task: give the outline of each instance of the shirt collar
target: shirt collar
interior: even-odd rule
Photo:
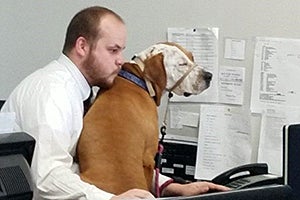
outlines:
[[[71,75],[74,79],[78,85],[81,93],[82,99],[82,100],[86,100],[89,96],[90,94],[91,88],[87,81],[76,65],[65,55],[63,54],[62,53],[58,60],[58,62],[65,66],[68,71],[69,71]]]

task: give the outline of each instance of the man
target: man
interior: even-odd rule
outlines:
[[[154,199],[150,192],[138,189],[132,189],[118,196],[111,194],[81,180],[79,176],[77,164],[74,160],[77,142],[83,126],[83,101],[89,97],[91,86],[110,87],[124,62],[123,53],[126,41],[126,29],[125,24],[121,17],[109,9],[101,7],[89,7],[76,14],[69,24],[66,35],[63,53],[60,57],[43,68],[38,70],[23,80],[10,95],[1,111],[16,113],[16,125],[15,130],[21,130],[27,132],[35,138],[36,144],[32,165],[32,176],[34,184],[34,199],[84,199],[97,200],[140,199]],[[164,186],[163,195],[192,195],[206,192],[210,190],[226,190],[225,187],[205,182],[183,185],[172,183],[168,178],[161,176],[160,184]]]

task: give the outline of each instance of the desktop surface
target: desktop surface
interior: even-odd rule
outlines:
[[[268,185],[270,186],[256,187],[246,189],[234,190],[226,192],[221,192],[211,193],[200,195],[188,197],[173,197],[157,198],[157,200],[232,200],[285,200],[291,200],[292,190],[288,185]]]

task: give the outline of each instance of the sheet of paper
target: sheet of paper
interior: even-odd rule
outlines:
[[[182,114],[183,118],[182,116],[181,122],[184,126],[197,127],[198,127],[199,117],[199,113],[189,112],[183,111]]]
[[[198,127],[199,117],[199,113],[190,112],[184,111],[181,110],[180,106],[170,106],[170,126],[171,128],[175,128],[179,129],[184,127],[182,126]]]
[[[171,143],[184,144],[193,145],[197,145],[197,137],[187,136],[183,135],[167,134],[166,133],[165,140],[163,141]]]
[[[250,111],[245,111],[240,107],[236,107],[219,105],[203,104],[200,109],[200,118],[197,153],[195,177],[197,179],[206,180],[210,180],[222,172],[236,166],[248,163],[250,162],[252,149],[251,145],[250,122]]]
[[[180,106],[170,106],[169,109],[170,113],[169,117],[170,115],[170,128],[179,129],[183,128],[183,124],[181,123],[182,115],[182,110]]]
[[[0,134],[3,133],[9,133],[13,131],[14,126],[16,117],[15,118],[15,113],[9,112],[2,112],[4,113],[0,113]]]
[[[244,96],[244,92],[245,72],[245,68],[239,67],[224,66],[220,66],[219,77],[219,102],[222,103],[234,104],[241,105],[243,104]]]
[[[199,95],[195,95],[188,97],[180,97],[176,95],[170,101],[179,101],[186,102],[184,101],[193,102],[218,102],[218,32],[219,32],[218,28],[168,28],[168,41],[175,42],[181,45],[193,53],[194,59],[196,63],[200,65],[206,70],[212,73],[213,75],[212,81],[210,87]]]
[[[262,118],[260,136],[258,154],[258,162],[264,162],[268,163],[269,172],[282,176],[282,156],[283,138],[283,134],[282,129],[285,124],[294,123],[299,123],[300,119],[300,108],[291,107],[273,106],[274,107],[263,110],[262,114]]]
[[[224,58],[238,60],[244,60],[245,58],[245,51],[246,41],[241,39],[226,38],[225,40],[224,57]]]
[[[252,89],[251,98],[251,111],[254,112],[261,113],[263,109],[269,105],[292,106],[299,107],[300,95],[300,86],[299,81],[300,67],[300,39],[268,38],[264,38],[258,37],[256,40],[253,71]]]

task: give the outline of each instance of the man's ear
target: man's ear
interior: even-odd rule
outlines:
[[[143,74],[146,79],[150,81],[155,91],[155,96],[154,98],[157,106],[161,105],[160,104],[161,97],[165,88],[166,88],[166,73],[165,68],[163,62],[163,57],[162,53],[157,54],[145,60],[144,63],[145,66]]]
[[[84,37],[81,36],[77,38],[75,45],[75,49],[77,54],[83,57],[89,53],[90,47],[89,43],[88,42]]]

